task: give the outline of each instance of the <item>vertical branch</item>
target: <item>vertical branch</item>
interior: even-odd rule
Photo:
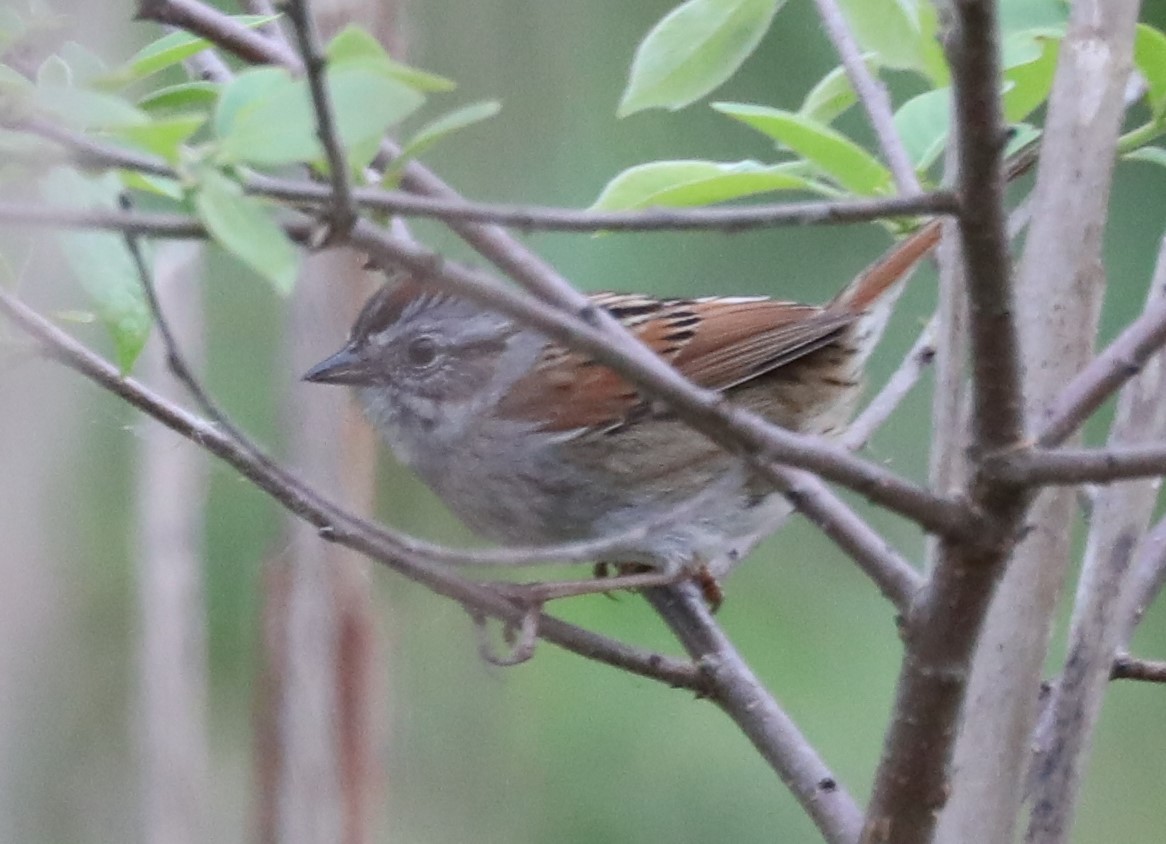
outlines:
[[[284,4],[294,29],[308,82],[317,126],[317,136],[324,150],[329,169],[329,176],[333,193],[329,237],[343,236],[350,230],[356,218],[347,163],[335,123],[333,108],[326,86],[326,60],[321,48],[315,21],[308,6],[307,0],[287,0]]]
[[[1090,359],[1103,286],[1100,245],[1107,210],[1114,150],[1124,107],[1123,94],[1131,64],[1132,40],[1138,5],[1134,0],[1077,0],[1063,45],[1049,105],[1044,141],[1032,203],[1032,220],[1017,279],[1017,306],[1026,372],[1027,413],[1034,427],[1059,391]],[[1069,555],[1069,526],[1075,506],[1071,490],[1048,490],[1039,497],[1029,519],[1030,529],[1017,551],[990,612],[973,669],[968,710],[960,741],[965,746],[951,803],[943,819],[941,842],[1010,840],[1016,822],[1037,711],[1036,695]]]
[[[922,193],[922,189],[904,144],[895,127],[890,98],[885,87],[868,69],[862,57],[860,48],[837,0],[815,0],[824,27],[840,58],[853,87],[868,116],[883,155],[889,166],[900,193],[908,196]]]
[[[138,596],[141,625],[139,688],[142,715],[141,780],[143,791],[143,840],[168,844],[198,844],[207,836],[209,781],[206,713],[208,674],[202,563],[202,527],[208,476],[205,458],[197,447],[160,426],[147,423],[142,426],[137,484],[138,556]],[[196,279],[197,247],[174,245],[158,250],[155,294],[173,303],[168,329],[181,333],[192,356],[201,358],[201,304]],[[170,393],[182,391],[177,381],[167,375],[168,346],[155,340],[147,349],[142,362],[143,375]]]
[[[1138,545],[1145,535],[1162,481],[1158,478],[1114,484],[1101,490],[1096,498],[1070,629],[1066,663],[1046,709],[1038,735],[1032,795],[1032,810],[1026,841],[1053,844],[1066,841],[1078,800],[1081,780],[1116,653],[1122,645],[1126,619],[1133,616],[1138,597],[1128,576]],[[1122,390],[1109,439],[1110,446],[1135,445],[1159,440],[1166,436],[1166,360],[1160,352]],[[1166,250],[1161,255],[1149,293],[1147,307],[1166,292]]]
[[[893,712],[864,827],[863,840],[872,844],[922,844],[931,840],[938,813],[949,796],[948,768],[967,689],[969,663],[992,594],[1024,511],[1024,498],[1019,491],[974,475],[968,489],[971,506],[989,518],[992,528],[978,541],[946,539],[938,548],[938,563],[907,618],[904,633],[906,648]],[[955,2],[949,54],[952,67],[959,161],[960,230],[967,280],[972,368],[971,429],[973,449],[982,454],[1012,447],[1022,440],[1023,425],[1019,343],[1013,316],[1010,263],[1004,208],[1003,148],[1006,136],[999,93],[1000,61],[995,3],[984,0]],[[964,840],[998,840],[973,836]]]

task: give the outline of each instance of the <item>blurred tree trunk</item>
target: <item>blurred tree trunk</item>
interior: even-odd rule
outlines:
[[[374,839],[384,776],[377,755],[384,738],[384,656],[378,637],[369,588],[369,561],[346,549],[322,542],[308,525],[290,516],[291,552],[267,571],[263,637],[267,665],[261,689],[257,753],[260,840],[272,844],[366,844]],[[373,507],[376,458],[375,437],[346,393],[333,390],[303,390],[293,384],[284,417],[290,452],[307,480],[354,511],[367,514]],[[374,279],[361,269],[362,257],[347,251],[330,251],[307,259],[292,304],[284,341],[291,372],[302,372],[333,350],[374,285]],[[325,38],[354,20],[368,27],[399,56],[401,42],[396,3],[334,1],[311,4]]]
[[[141,420],[137,491],[139,615],[141,622],[138,663],[141,727],[137,732],[140,742],[143,840],[152,844],[199,844],[208,834],[208,748],[206,715],[208,683],[202,540],[208,477],[207,457],[198,447],[151,420]],[[174,244],[157,249],[154,282],[161,306],[190,366],[199,369],[204,356],[199,247]],[[140,361],[142,377],[164,394],[184,400],[183,390],[167,369],[166,352],[156,332]]]

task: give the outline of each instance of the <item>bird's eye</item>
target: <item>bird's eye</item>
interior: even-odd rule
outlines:
[[[421,336],[410,341],[406,350],[408,360],[411,365],[420,367],[430,365],[436,360],[438,352],[437,342],[432,338],[427,336]]]

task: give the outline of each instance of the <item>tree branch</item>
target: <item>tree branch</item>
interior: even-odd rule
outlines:
[[[334,111],[326,85],[326,60],[321,48],[319,36],[306,0],[286,0],[283,5],[295,31],[311,94],[317,129],[317,135],[325,152],[331,186],[329,203],[331,211],[328,217],[330,230],[325,242],[344,237],[357,219],[348,172],[348,165],[335,123]]]
[[[920,195],[922,190],[909,156],[895,125],[890,98],[885,87],[870,71],[862,56],[859,45],[841,9],[836,0],[815,0],[824,28],[839,55],[848,77],[868,117],[883,155],[891,170],[900,193],[907,196]]]
[[[1113,664],[1110,677],[1115,680],[1132,680],[1156,683],[1166,683],[1166,661],[1154,661],[1137,658],[1123,653],[1117,657]]]
[[[1076,0],[1061,48],[1045,120],[1043,148],[1031,202],[1032,218],[1016,274],[1015,299],[1001,299],[998,308],[1015,310],[1023,341],[1015,350],[1017,367],[1023,361],[1025,404],[1029,432],[1069,382],[1090,361],[1105,282],[1102,266],[1101,239],[1108,208],[1114,153],[1124,109],[1124,97],[1137,3],[1130,0]],[[978,642],[968,695],[977,704],[968,710],[961,729],[958,773],[952,782],[953,797],[941,823],[940,843],[1012,840],[1031,759],[1030,744],[1039,709],[1035,695],[1047,656],[1056,606],[1067,574],[1075,500],[1070,491],[1046,490],[1025,510],[1023,540],[1016,545]],[[972,441],[978,459],[1022,445],[1023,438]],[[980,467],[980,482],[1024,502],[1030,494],[997,480]]]
[[[1002,480],[1013,484],[1033,486],[1095,484],[1103,484],[1166,475],[1166,443],[1154,443],[1149,445],[1109,446],[1102,448],[1084,448],[1032,449],[993,458],[987,470]]]
[[[756,677],[711,616],[703,597],[692,584],[649,590],[644,594],[709,680],[708,696],[733,719],[779,776],[831,844],[853,844],[861,827],[861,812],[849,794],[838,782],[805,738]]]
[[[0,314],[35,340],[45,353],[223,460],[290,511],[315,526],[322,538],[348,546],[442,595],[475,610],[515,624],[521,623],[528,610],[508,600],[492,587],[463,580],[443,568],[415,558],[377,527],[347,512],[302,483],[286,470],[262,462],[223,431],[156,395],[131,378],[122,377],[114,366],[85,348],[0,288]],[[543,614],[539,619],[539,636],[577,654],[674,686],[703,691],[705,683],[692,665],[655,653],[636,648]]]
[[[998,532],[995,544],[973,544],[946,539],[940,544],[938,564],[906,622],[906,649],[891,720],[866,817],[863,841],[923,844],[931,840],[938,812],[948,797],[947,766],[954,748],[957,721],[965,697],[970,661],[991,597],[1024,510],[1023,496],[998,484],[975,479],[970,490],[974,506],[987,514]],[[952,69],[959,158],[960,230],[966,265],[972,352],[972,447],[982,450],[1010,446],[1022,439],[1023,426],[1019,344],[1012,308],[1011,269],[1004,205],[1002,153],[1006,138],[999,95],[1000,61],[995,3],[966,0],[953,6],[953,29],[949,52]]]
[[[1166,300],[1159,299],[1145,309],[1141,316],[1127,327],[1107,348],[1093,358],[1085,368],[1067,385],[1058,398],[1049,408],[1035,438],[1038,446],[1051,447],[1065,441],[1096,409],[1128,380],[1139,373],[1146,361],[1166,343]]]

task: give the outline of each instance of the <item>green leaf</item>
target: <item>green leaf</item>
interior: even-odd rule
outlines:
[[[457,86],[455,82],[444,77],[403,64],[392,59],[384,48],[371,34],[356,26],[351,24],[335,36],[326,48],[326,56],[330,63],[335,64],[356,59],[372,60],[382,72],[421,92],[442,92],[454,90]]]
[[[943,151],[950,131],[951,90],[947,87],[923,93],[906,102],[894,115],[894,123],[915,168],[921,171],[929,168]]]
[[[54,116],[70,127],[83,130],[135,125],[147,122],[146,115],[129,102],[115,95],[86,89],[55,85],[43,85],[36,88],[36,104],[45,112]]]
[[[72,87],[73,83],[72,73],[67,63],[59,56],[51,55],[38,68],[36,76],[36,82],[38,86],[53,86]]]
[[[892,187],[891,173],[868,152],[835,130],[799,114],[778,109],[741,103],[714,103],[713,108],[732,117],[761,132],[816,165],[846,190],[862,195],[885,193]]]
[[[729,78],[755,49],[784,0],[689,0],[674,9],[658,22],[639,45],[632,63],[629,81],[617,111],[618,116],[623,117],[650,108],[680,109],[711,92]]]
[[[496,115],[501,110],[501,105],[498,101],[490,100],[475,103],[460,107],[426,124],[404,145],[400,155],[394,159],[391,166],[386,172],[386,177],[399,172],[406,162],[420,155],[445,137],[455,132]]]
[[[1000,25],[1002,33],[1009,34],[1026,30],[1043,29],[1055,38],[1064,34],[1068,17],[1069,4],[1062,0],[1015,0],[1000,4]]]
[[[152,321],[135,264],[122,236],[116,233],[91,231],[67,231],[55,235],[70,268],[91,301],[98,316],[113,338],[117,363],[124,373],[129,371],[147,339]],[[109,173],[90,178],[70,168],[61,167],[53,170],[41,183],[46,202],[73,209],[116,208],[122,185],[116,175]]]
[[[1158,119],[1166,110],[1166,35],[1147,24],[1138,24],[1136,32],[1134,50],[1134,58],[1138,70],[1146,81],[1148,87],[1147,101],[1153,116]]]
[[[216,242],[257,273],[270,281],[278,292],[286,295],[294,288],[299,262],[299,252],[272,217],[272,209],[257,198],[245,195],[238,184],[217,171],[207,168],[200,175],[198,189],[194,196],[194,208]]]
[[[228,137],[235,129],[241,115],[261,103],[271,94],[290,84],[292,80],[288,71],[280,67],[258,67],[239,73],[221,92],[212,121],[213,133],[220,138]]]
[[[823,124],[829,124],[855,104],[857,98],[844,67],[838,66],[825,75],[807,94],[797,113]],[[877,70],[876,57],[869,53],[862,57],[873,74]]]
[[[144,47],[123,65],[104,77],[105,83],[113,85],[126,85],[140,80],[184,61],[200,52],[213,46],[207,40],[182,31],[175,31],[160,38]],[[252,28],[277,20],[279,16],[256,16],[242,15],[231,18],[236,22]]]
[[[214,122],[216,132],[221,139],[220,152],[225,160],[262,165],[276,165],[320,159],[324,155],[316,133],[316,124],[306,80],[291,80],[287,75],[266,68],[241,74],[224,92]],[[423,101],[422,95],[397,80],[369,69],[363,62],[351,61],[329,70],[326,81],[340,140],[345,147],[357,146],[382,135],[391,126],[419,107]]]
[[[1042,32],[1028,31],[1009,36],[1005,43],[1004,52],[1007,60],[1011,46],[1029,52],[1023,59],[1007,65],[1003,75],[1006,83],[1003,98],[1004,113],[1008,122],[1017,122],[1024,119],[1041,105],[1048,97],[1051,90],[1060,44],[1059,39],[1049,37]]]
[[[127,170],[118,172],[124,186],[128,189],[141,191],[181,202],[185,197],[185,188],[176,180]]]
[[[195,114],[193,115],[178,115],[154,120],[144,124],[123,127],[113,130],[112,134],[130,141],[138,147],[158,155],[173,163],[177,163],[180,146],[206,122],[206,115]]]
[[[195,81],[168,86],[148,93],[138,100],[137,107],[152,113],[180,111],[196,111],[209,110],[216,104],[221,86],[217,83],[205,81]]]
[[[797,169],[786,164],[767,166],[751,160],[731,163],[696,160],[655,161],[632,167],[615,176],[604,188],[591,208],[595,210],[628,210],[652,207],[672,207],[705,205],[772,191],[789,191],[830,192],[827,187],[800,174]]]
[[[1123,160],[1134,161],[1139,161],[1151,163],[1166,167],[1166,149],[1155,146],[1144,146],[1130,152],[1123,156]]]
[[[60,47],[59,56],[70,68],[73,84],[83,86],[88,86],[107,72],[107,66],[102,59],[88,48],[74,41],[67,41]]]
[[[947,86],[950,75],[938,40],[938,18],[933,3],[912,0],[840,0],[844,14],[862,50],[876,54],[880,65],[896,69],[917,71],[938,86]]]

